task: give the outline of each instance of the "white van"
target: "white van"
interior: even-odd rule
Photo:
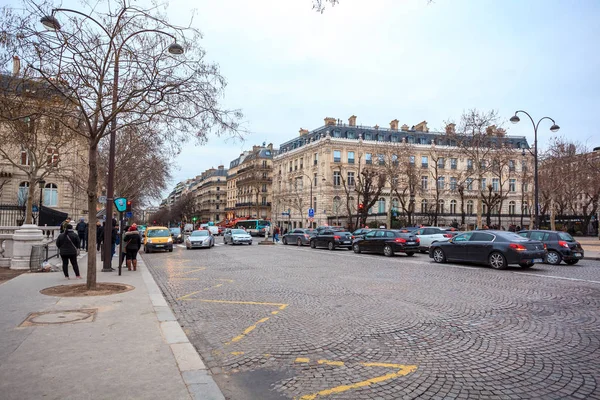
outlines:
[[[194,228],[193,224],[186,224],[184,227],[184,233],[186,234],[190,234],[194,229]]]

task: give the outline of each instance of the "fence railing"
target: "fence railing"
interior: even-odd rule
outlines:
[[[10,204],[0,204],[0,226],[21,226],[25,219],[25,206]]]

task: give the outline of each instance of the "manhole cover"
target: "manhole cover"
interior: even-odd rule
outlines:
[[[45,325],[72,323],[93,322],[97,311],[97,309],[81,309],[77,310],[66,310],[42,312],[31,313],[19,326],[24,327],[28,326]]]

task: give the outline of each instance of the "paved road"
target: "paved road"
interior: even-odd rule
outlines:
[[[600,399],[600,262],[584,261],[576,266],[538,266],[523,272],[518,267],[500,272],[484,267],[432,263],[426,255],[386,257],[288,246],[256,246],[224,246],[190,251],[177,247],[173,253],[142,255],[189,337],[215,375],[216,380],[228,399],[353,399],[530,399]]]

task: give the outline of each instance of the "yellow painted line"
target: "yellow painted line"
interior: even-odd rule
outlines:
[[[191,299],[203,302],[216,303],[231,304],[254,305],[262,305],[279,306],[280,311],[281,310],[288,306],[288,304],[274,303],[263,302],[243,301],[236,301],[220,300],[198,299]]]
[[[295,362],[300,363],[307,363],[311,360],[308,358],[297,358],[296,357]]]
[[[237,356],[238,355],[242,355],[245,353],[243,352],[240,351],[236,352],[232,352],[229,354]]]
[[[276,315],[280,312],[278,311],[272,311],[271,314]]]
[[[269,357],[272,355],[270,354],[263,354],[264,357]]]
[[[225,281],[229,283],[233,283],[235,281],[231,279],[216,279],[220,281]]]
[[[184,300],[191,296],[200,292],[201,291],[197,291],[190,293],[176,299],[177,300]]]
[[[270,318],[268,317],[264,318],[263,318],[244,330],[242,334],[235,337],[229,342],[233,343],[236,342],[242,339],[256,328],[258,324],[266,322]]]
[[[322,364],[336,366],[344,366],[344,362],[340,361],[319,360],[318,360],[317,362],[318,364]]]
[[[364,362],[359,364],[368,367],[387,367],[397,369],[402,369],[407,367],[407,366],[400,364],[381,363],[373,362]]]
[[[206,269],[206,267],[203,267],[192,270],[175,274],[169,276],[169,278],[177,277],[179,276],[188,274],[204,270]]]
[[[281,304],[279,308],[279,310],[283,310],[290,304]]]
[[[313,400],[320,396],[322,397],[345,392],[354,389],[370,386],[374,384],[379,383],[402,376],[404,376],[416,370],[417,366],[413,365],[405,366],[403,365],[401,370],[395,373],[392,373],[380,376],[363,381],[348,385],[343,385],[339,386],[329,389],[323,390],[316,393],[311,394],[300,397],[300,400]]]

